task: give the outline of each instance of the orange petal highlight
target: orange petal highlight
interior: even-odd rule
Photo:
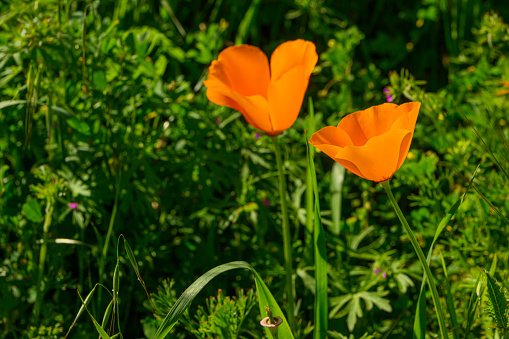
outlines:
[[[281,76],[281,77],[278,81],[270,83],[268,93],[268,100],[270,108],[270,115],[274,130],[276,133],[281,132],[291,127],[297,118],[299,114],[307,87],[308,83],[308,76],[306,76],[304,66],[297,66]]]
[[[271,81],[278,81],[281,76],[295,67],[300,66],[304,66],[304,72],[307,76],[308,79],[317,63],[318,57],[315,46],[312,42],[299,39],[298,40],[290,41],[283,43],[276,48],[271,56]]]
[[[225,50],[220,53],[217,61],[213,61],[210,67],[208,79],[204,83],[207,88],[227,89],[245,96],[260,95],[267,98],[267,91],[270,80],[269,66],[267,56],[257,47],[246,45],[227,47]]]
[[[397,169],[400,152],[400,146],[408,134],[411,138],[411,132],[399,129],[397,129],[371,139],[363,146],[348,146],[344,148],[335,156],[335,160],[341,164],[343,159],[356,165],[363,177],[373,181],[380,182],[390,179]]]

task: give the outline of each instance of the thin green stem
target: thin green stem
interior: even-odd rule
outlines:
[[[43,233],[42,242],[40,250],[38,269],[37,281],[36,286],[36,302],[33,309],[34,321],[37,322],[39,315],[42,302],[43,293],[42,282],[44,274],[44,268],[46,259],[47,249],[47,241],[49,228],[52,220],[52,216],[54,209],[53,203],[48,202],[47,207],[47,212],[45,216],[43,227]]]
[[[107,254],[108,254],[109,240],[111,236],[113,229],[117,212],[120,192],[121,172],[118,172],[117,176],[117,180],[115,189],[116,189],[113,208],[110,220],[108,229],[103,247],[99,262],[99,282],[102,283],[103,281],[104,268]],[[101,305],[102,297],[102,292],[103,291],[99,290],[98,297],[98,304]],[[118,170],[120,171],[120,167]]]
[[[294,300],[292,272],[292,251],[287,208],[286,203],[286,184],[284,176],[281,153],[278,143],[277,137],[271,137],[274,144],[276,159],[279,176],[279,183],[280,199],[282,214],[282,228],[283,234],[284,254],[286,277],[286,291],[288,306],[288,316],[290,328],[295,328],[294,304]]]
[[[389,180],[380,183],[384,189],[389,197],[389,198],[400,221],[408,235],[416,253],[425,272],[425,277],[428,283],[429,288],[430,288],[440,328],[441,336],[443,338],[449,338],[446,326],[445,319],[440,302],[439,296],[434,282],[432,273],[420,246],[402,212],[390,188]]]

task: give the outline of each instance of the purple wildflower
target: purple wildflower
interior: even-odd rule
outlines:
[[[266,198],[263,199],[263,204],[268,207],[271,205],[270,201]]]
[[[255,139],[259,139],[261,136],[261,134],[260,133],[256,133],[255,138]]]
[[[381,269],[379,265],[378,267],[373,270],[375,276],[376,275],[379,273],[380,273]]]
[[[68,204],[69,208],[73,210],[77,208],[78,204],[79,203],[73,202],[72,202]]]
[[[393,101],[393,96],[388,94],[386,96],[387,103],[388,101],[389,103]]]
[[[387,273],[384,273],[382,274],[383,278],[387,278]]]
[[[386,88],[384,88],[383,91],[383,93],[388,94],[390,93],[390,89]]]

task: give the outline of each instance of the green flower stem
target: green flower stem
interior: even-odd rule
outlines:
[[[390,188],[389,179],[381,183],[387,194],[402,225],[409,237],[411,242],[425,272],[426,279],[431,292],[440,328],[441,338],[449,338],[446,326],[445,319],[440,302],[438,293],[434,282],[432,273],[420,246],[402,212]]]
[[[281,152],[279,148],[277,137],[273,136],[272,139],[275,149],[275,153],[279,176],[279,183],[280,199],[282,214],[282,228],[283,234],[284,254],[286,277],[286,292],[288,305],[288,319],[290,327],[291,328],[295,329],[294,304],[292,269],[292,251],[287,208],[286,203],[286,186],[282,162]]]
[[[37,322],[39,315],[42,302],[43,293],[42,282],[44,274],[44,268],[46,259],[47,249],[47,241],[49,228],[52,220],[52,216],[54,209],[53,203],[48,202],[47,207],[47,211],[45,215],[43,227],[43,233],[42,242],[40,250],[37,279],[36,286],[36,300],[33,311],[34,321]]]

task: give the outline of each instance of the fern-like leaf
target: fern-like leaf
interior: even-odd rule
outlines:
[[[485,273],[487,278],[487,291],[486,293],[488,300],[486,301],[487,309],[486,309],[491,317],[495,323],[495,326],[501,330],[506,335],[508,327],[508,322],[509,308],[507,300],[505,298],[505,293],[495,280],[485,269]]]

